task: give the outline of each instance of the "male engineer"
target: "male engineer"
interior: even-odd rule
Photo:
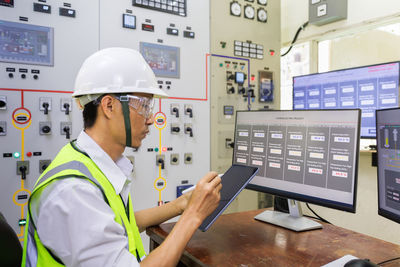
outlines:
[[[22,266],[175,266],[189,240],[205,218],[218,206],[220,198],[221,180],[215,172],[209,172],[198,182],[195,190],[161,206],[134,212],[130,193],[131,181],[129,177],[133,167],[131,163],[123,154],[126,147],[138,148],[143,140],[149,132],[149,128],[154,122],[152,112],[155,98],[168,97],[165,93],[157,87],[154,73],[138,51],[126,48],[107,48],[97,52],[86,59],[78,73],[73,94],[83,112],[84,129],[76,139],[62,148],[56,157],[37,181],[29,201],[29,215],[25,234],[24,251]],[[160,246],[146,256],[139,233],[147,227],[161,223],[180,214],[181,216],[172,231]]]

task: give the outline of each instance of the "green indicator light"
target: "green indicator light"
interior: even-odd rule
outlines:
[[[13,158],[20,158],[21,154],[18,152],[14,152],[13,156],[15,157]]]
[[[157,148],[155,148],[154,151],[157,152],[160,150]]]
[[[20,219],[18,223],[20,227],[21,226],[25,226],[26,224],[26,219]]]
[[[220,63],[219,66],[222,67],[223,67],[223,63]]]

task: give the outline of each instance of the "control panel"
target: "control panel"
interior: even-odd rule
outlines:
[[[278,90],[273,90],[280,87],[280,0],[222,0],[220,1],[211,1],[211,48],[210,63],[211,79],[211,169],[221,173],[227,170],[232,163],[232,156],[233,152],[235,115],[237,110],[279,109],[280,96]],[[228,12],[220,12],[224,9]]]
[[[35,182],[43,171],[47,168],[61,147],[77,137],[82,128],[82,116],[71,97],[76,73],[85,58],[98,49],[98,27],[99,14],[94,11],[99,9],[98,1],[91,1],[90,5],[84,1],[72,0],[66,2],[52,1],[2,1],[0,8],[1,17],[0,22],[0,73],[1,80],[0,91],[0,161],[1,170],[0,193],[1,212],[18,236],[22,243],[27,213],[27,203]]]

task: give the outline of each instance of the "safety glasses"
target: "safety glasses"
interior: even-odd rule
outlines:
[[[128,102],[128,105],[135,109],[136,111],[137,112],[145,118],[148,119],[152,116],[154,105],[154,99],[152,98],[141,96],[128,95],[124,95],[122,96],[115,96],[115,98],[122,102]]]

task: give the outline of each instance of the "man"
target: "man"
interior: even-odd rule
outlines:
[[[208,173],[198,183],[195,190],[165,205],[134,213],[131,201],[129,176],[132,171],[132,164],[122,154],[126,146],[138,148],[149,131],[148,127],[154,123],[152,113],[153,97],[167,97],[157,86],[154,74],[143,58],[137,51],[125,48],[108,48],[95,53],[84,62],[76,78],[74,95],[83,109],[84,129],[77,139],[64,147],[37,181],[29,202],[28,226],[25,234],[23,266],[140,266],[175,266],[192,235],[205,218],[217,207],[220,199],[221,181],[215,172]],[[176,225],[162,245],[146,256],[139,233],[149,226],[161,223],[182,213]]]

